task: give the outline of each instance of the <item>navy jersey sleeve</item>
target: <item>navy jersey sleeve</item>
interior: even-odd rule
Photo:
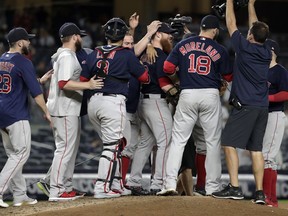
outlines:
[[[276,76],[278,79],[278,89],[279,93],[281,91],[288,91],[288,72],[283,66],[279,65],[276,66],[278,66],[276,72],[275,70]]]
[[[138,78],[145,72],[145,68],[144,65],[141,64],[138,58],[134,55],[132,51],[129,51],[127,57],[129,58],[128,65],[130,73],[135,77]]]
[[[249,44],[249,41],[245,39],[243,35],[241,34],[239,30],[237,30],[232,34],[231,39],[231,41],[235,52],[238,53],[242,50],[246,48]]]
[[[220,60],[219,69],[219,70],[222,75],[229,74],[232,72],[232,67],[230,63],[230,59],[229,54],[226,48],[222,46],[221,46],[223,49],[221,56],[223,56],[218,60]]]
[[[158,78],[165,77],[167,77],[167,75],[163,70],[164,61],[166,60],[167,56],[163,51],[159,51],[161,52],[158,51],[158,56],[156,63],[156,71]]]
[[[86,60],[82,65],[82,69],[81,76],[86,78],[89,79],[94,76],[96,67],[96,52],[98,51],[94,50],[93,52],[88,55]]]
[[[29,90],[31,95],[33,98],[43,93],[42,92],[42,91],[39,83],[36,76],[36,72],[33,65],[31,61],[25,58],[24,57],[24,61],[21,61],[21,65],[19,62],[20,71],[22,77],[26,85]]]
[[[170,62],[175,65],[179,65],[179,45],[177,44],[173,49],[168,56],[166,60]]]

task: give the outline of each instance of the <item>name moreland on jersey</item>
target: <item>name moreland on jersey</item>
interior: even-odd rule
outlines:
[[[210,44],[206,44],[205,42],[199,42],[191,41],[193,42],[188,42],[185,44],[179,47],[179,49],[180,53],[184,56],[190,52],[193,51],[197,51],[202,52],[208,55],[212,60],[212,61],[216,62],[217,60],[221,58],[221,54]],[[204,41],[207,39],[202,37],[199,39]]]

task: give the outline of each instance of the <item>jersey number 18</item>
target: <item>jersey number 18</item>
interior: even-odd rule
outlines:
[[[189,57],[190,62],[190,66],[188,70],[189,73],[196,73],[200,75],[208,75],[210,73],[211,65],[211,59],[207,56],[199,56],[195,58],[195,54],[190,54]]]

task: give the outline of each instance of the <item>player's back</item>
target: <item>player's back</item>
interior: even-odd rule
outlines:
[[[42,93],[39,85],[35,77],[35,72],[31,61],[19,53],[4,53],[0,59],[0,106],[1,114],[0,127],[6,126],[18,120],[23,120],[29,118],[28,107],[28,97],[29,89],[33,97],[41,93]],[[36,87],[35,84],[35,79],[36,81]]]
[[[87,66],[87,71],[83,71],[82,75],[88,79],[96,75],[98,78],[99,69],[104,58],[104,53],[109,52],[106,58],[105,66],[102,71],[105,73],[104,87],[99,90],[94,90],[98,92],[103,92],[111,94],[122,94],[127,96],[128,92],[128,83],[131,75],[135,76],[136,78],[140,77],[145,70],[145,68],[141,65],[139,61],[131,50],[126,48],[107,45],[102,47],[100,49],[96,48],[88,57],[86,62]]]
[[[205,37],[199,36],[194,36],[181,41],[175,47],[172,52],[169,56],[167,60],[179,66],[179,74],[180,84],[182,89],[201,88],[219,88],[221,83],[221,73],[225,73],[230,70],[229,59],[229,55],[227,50],[222,46],[213,40]]]

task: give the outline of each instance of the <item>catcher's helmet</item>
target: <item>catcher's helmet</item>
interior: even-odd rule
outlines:
[[[111,40],[114,41],[118,41],[123,39],[125,35],[128,30],[128,28],[126,24],[122,19],[118,18],[111,18],[106,24],[102,26],[104,30],[106,38]]]

